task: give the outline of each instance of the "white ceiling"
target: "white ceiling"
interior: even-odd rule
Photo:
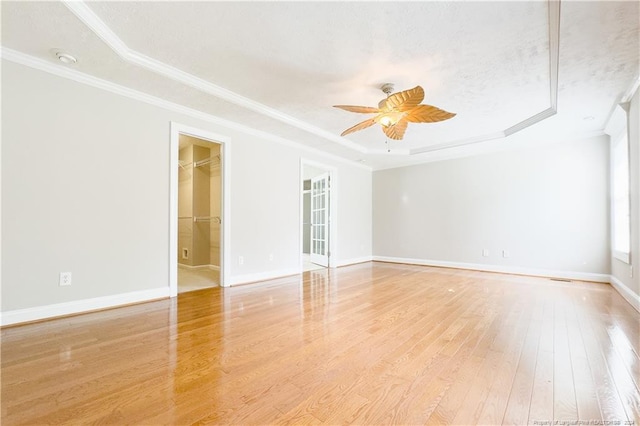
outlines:
[[[101,2],[1,2],[3,56],[6,48],[55,63],[51,49],[62,49],[79,58],[76,70],[351,160],[363,160],[375,170],[486,151],[600,134],[612,109],[638,78],[640,45],[639,2],[562,2],[558,19],[556,3],[541,1],[513,2]],[[391,141],[388,153],[385,136],[376,126],[341,138],[341,131],[368,117],[332,108],[332,104],[375,105],[384,97],[379,85],[393,82],[398,92],[421,84],[426,94],[424,102],[458,114],[452,120],[428,124],[410,124],[403,141]],[[524,122],[517,133],[505,138],[505,130]]]

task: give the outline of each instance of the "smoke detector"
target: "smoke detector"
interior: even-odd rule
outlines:
[[[64,63],[69,65],[77,63],[77,59],[73,56],[65,52],[60,51],[56,51],[55,53],[55,57],[60,61]]]

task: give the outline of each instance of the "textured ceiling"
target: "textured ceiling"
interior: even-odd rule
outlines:
[[[639,2],[563,2],[559,11],[560,30],[554,35],[555,20],[547,2],[95,2],[72,5],[56,2],[2,2],[2,47],[54,62],[50,49],[64,49],[79,58],[75,70],[349,159],[363,159],[374,168],[393,167],[526,143],[576,137],[601,131],[614,104],[638,77],[639,46]],[[403,141],[391,141],[389,154],[383,132],[375,127],[340,138],[341,131],[368,117],[331,108],[334,104],[376,105],[383,96],[380,84],[394,82],[397,91],[421,85],[426,91],[425,102],[458,114],[452,120],[430,124],[411,124]],[[505,139],[485,140],[551,107],[557,114]],[[451,148],[461,141],[478,141],[462,147]],[[557,109],[554,104],[553,83],[557,83]],[[553,72],[553,59],[558,59],[557,80]],[[559,43],[559,51],[553,47],[554,37]]]

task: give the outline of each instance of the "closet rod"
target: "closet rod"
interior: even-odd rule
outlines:
[[[194,222],[204,222],[213,220],[217,222],[215,223],[221,223],[221,218],[218,216],[202,216],[200,217],[195,217],[193,218]]]
[[[197,161],[193,163],[194,167],[199,167],[210,163],[214,160],[218,160],[219,163],[220,159],[220,155],[216,155],[214,156],[213,156],[203,160]]]

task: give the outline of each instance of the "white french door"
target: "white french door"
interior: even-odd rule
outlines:
[[[311,238],[310,261],[321,266],[328,267],[329,263],[329,188],[330,183],[329,173],[325,173],[316,177],[311,179]]]

